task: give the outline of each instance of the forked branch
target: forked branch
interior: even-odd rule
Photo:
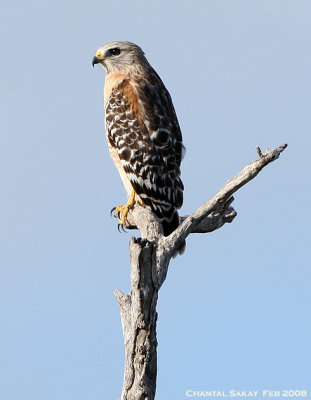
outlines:
[[[142,238],[132,238],[130,244],[131,272],[131,290],[128,296],[118,290],[114,291],[120,305],[120,309],[125,349],[125,360],[124,379],[121,400],[140,400],[144,399],[153,400],[155,396],[157,365],[157,354],[156,325],[157,315],[156,308],[158,292],[166,277],[170,260],[180,245],[190,233],[205,233],[218,229],[226,223],[231,223],[237,214],[231,206],[233,193],[252,179],[267,165],[278,158],[287,145],[285,144],[273,150],[267,150],[263,155],[257,147],[259,158],[249,164],[230,180],[208,201],[190,215],[180,218],[182,224],[169,236],[164,238],[162,227],[157,217],[148,209],[137,204],[129,213],[127,217],[127,229],[139,228]]]
[[[162,243],[166,250],[171,256],[190,233],[205,233],[213,231],[220,228],[226,223],[231,223],[237,214],[234,209],[230,206],[233,200],[232,196],[237,190],[256,177],[259,172],[266,166],[277,159],[287,146],[287,143],[272,150],[269,149],[263,154],[258,146],[256,147],[259,157],[241,170],[236,176],[231,179],[209,200],[188,216],[180,217],[181,225],[169,236],[164,239],[161,225],[157,217],[149,210],[140,206],[137,204],[129,213],[127,217],[127,224],[125,227],[129,229],[139,229],[141,233],[141,237],[150,240],[161,238]]]

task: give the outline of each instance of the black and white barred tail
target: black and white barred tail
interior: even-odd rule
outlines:
[[[149,205],[152,210],[160,220],[162,225],[163,229],[164,236],[169,236],[180,224],[180,220],[178,212],[176,207],[161,203],[152,202],[148,199],[144,199],[144,202]],[[183,254],[185,250],[186,245],[185,241],[184,241],[173,256],[174,257],[179,254]]]

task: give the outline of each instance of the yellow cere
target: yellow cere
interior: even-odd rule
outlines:
[[[96,57],[100,58],[101,57],[101,53],[102,52],[98,51],[97,50]]]

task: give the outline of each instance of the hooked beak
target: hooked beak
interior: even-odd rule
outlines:
[[[94,67],[95,64],[97,64],[101,63],[102,60],[96,56],[95,55],[92,61],[92,66]]]

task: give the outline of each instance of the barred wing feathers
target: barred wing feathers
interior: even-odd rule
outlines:
[[[146,205],[150,206],[154,213],[161,219],[165,235],[170,234],[179,224],[177,209],[181,207],[183,202],[183,184],[180,178],[180,166],[183,149],[181,132],[171,98],[169,94],[158,75],[152,69],[146,78],[125,79],[114,88],[106,104],[106,130],[109,144],[117,150],[123,168],[135,191]]]

